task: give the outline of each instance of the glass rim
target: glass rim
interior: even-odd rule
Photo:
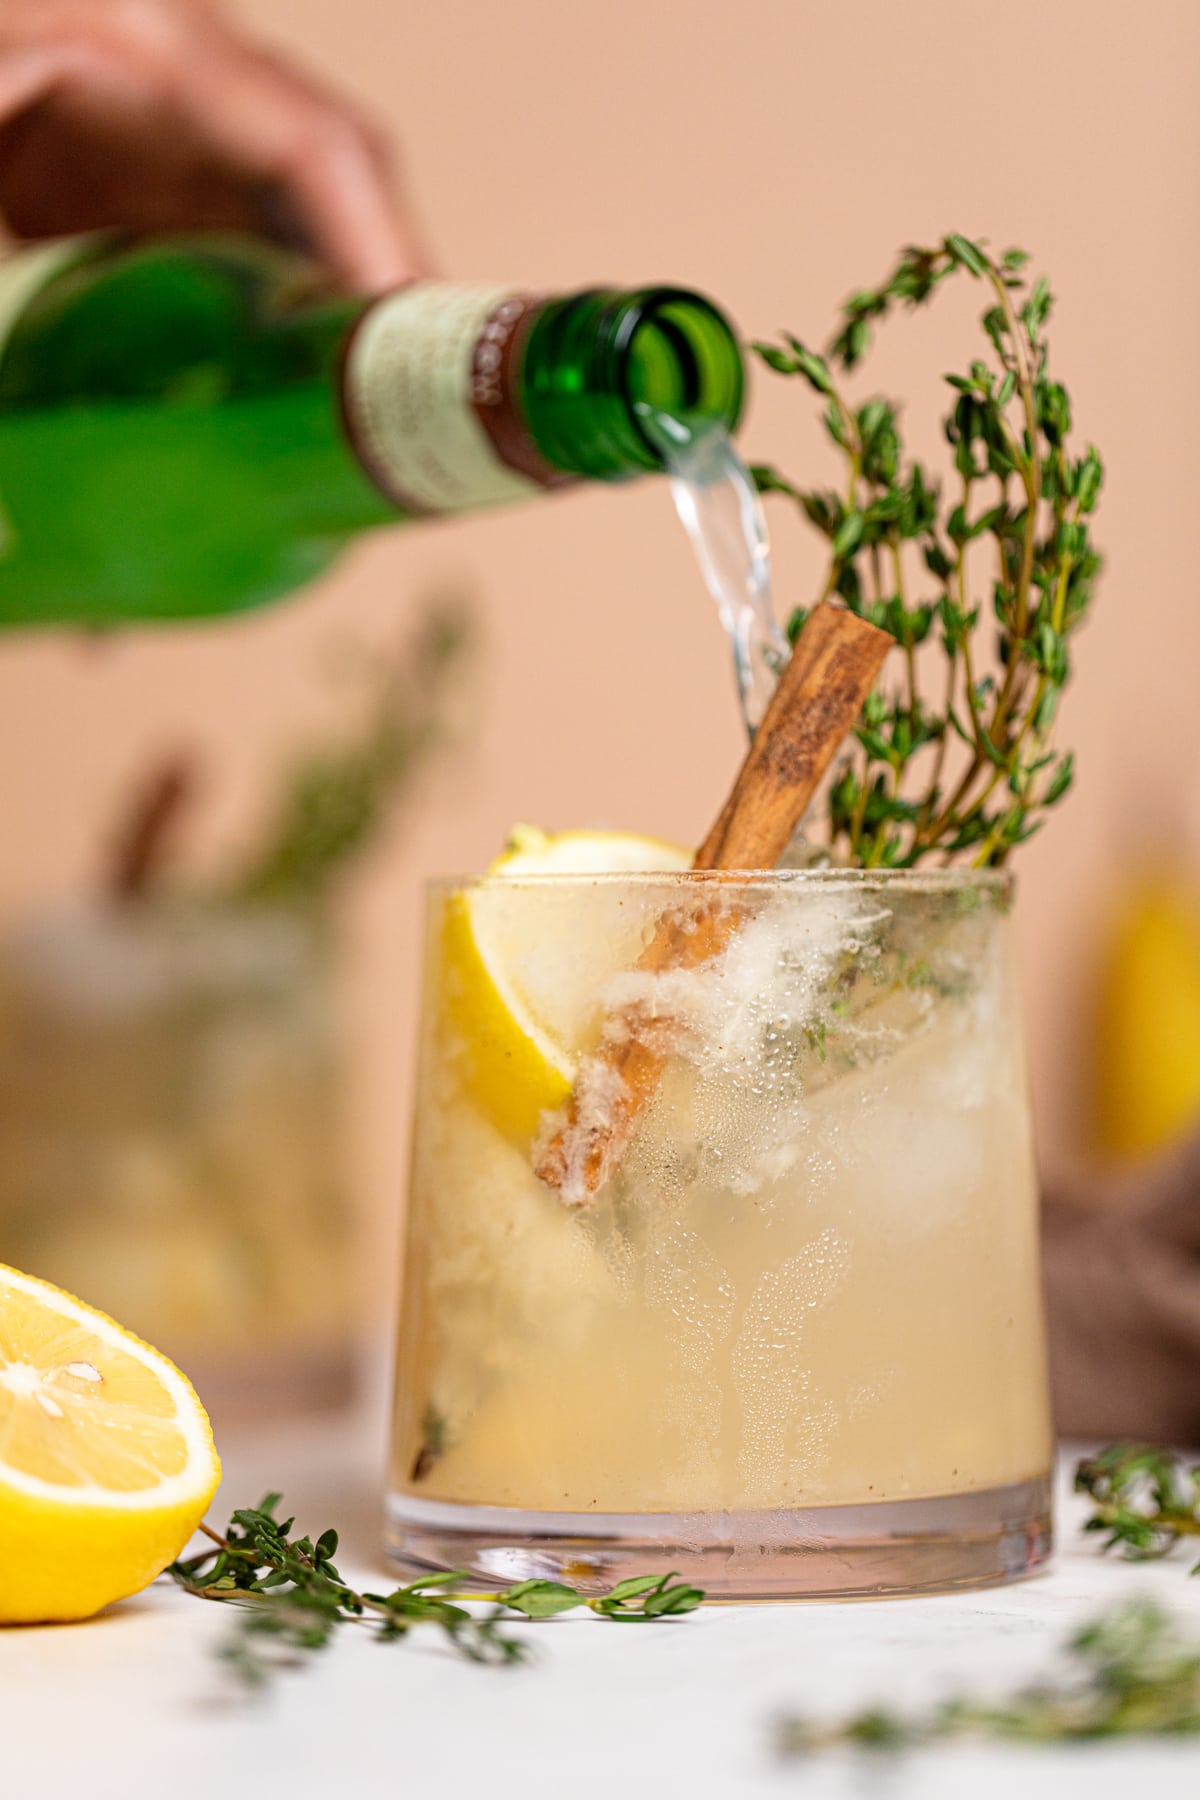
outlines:
[[[430,893],[497,888],[546,890],[601,887],[646,890],[674,887],[700,890],[706,887],[729,887],[744,891],[802,891],[807,888],[942,893],[973,891],[1008,897],[1014,892],[1016,878],[1012,870],[971,868],[901,869],[840,868],[832,867],[767,870],[693,870],[563,871],[511,874],[440,875],[426,877],[424,887]]]

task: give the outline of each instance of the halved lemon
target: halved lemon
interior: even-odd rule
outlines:
[[[178,1555],[197,1526],[220,1480],[220,1467],[206,1414],[189,1382],[167,1359],[102,1314],[47,1283],[0,1265],[0,1623],[77,1620],[142,1589]]]
[[[528,1145],[544,1112],[559,1107],[570,1093],[579,1056],[595,1026],[601,989],[610,975],[633,967],[640,949],[645,919],[624,893],[599,882],[585,903],[535,878],[553,874],[595,876],[640,872],[677,872],[691,867],[692,855],[678,846],[635,834],[582,830],[551,834],[524,824],[513,829],[508,846],[480,882],[451,896],[446,912],[442,953],[447,1010],[472,1095],[490,1121],[515,1143]]]

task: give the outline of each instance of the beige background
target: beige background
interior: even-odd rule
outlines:
[[[786,325],[819,339],[845,291],[882,273],[896,245],[954,228],[1032,247],[1060,296],[1052,343],[1083,431],[1103,447],[1111,478],[1098,523],[1111,563],[1063,724],[1082,765],[1077,793],[1023,860],[1026,966],[1037,1100],[1047,1154],[1061,1160],[1072,1142],[1082,985],[1107,881],[1127,849],[1170,827],[1191,834],[1194,796],[1183,788],[1196,734],[1200,628],[1191,552],[1200,371],[1198,159],[1200,11],[1194,0],[863,0],[855,6],[786,0],[512,0],[501,8],[476,0],[252,0],[246,17],[361,95],[397,136],[412,193],[443,271],[548,287],[666,278],[709,290],[755,336]],[[0,661],[5,764],[0,906],[8,915],[89,883],[116,795],[153,754],[182,743],[201,748],[208,784],[204,853],[245,828],[283,749],[334,707],[321,667],[326,646],[350,636],[388,642],[433,585],[473,594],[485,646],[469,745],[433,782],[360,883],[351,914],[358,1143],[380,1246],[391,1243],[403,1177],[420,883],[426,872],[482,865],[516,817],[557,825],[608,822],[696,840],[730,776],[741,748],[723,642],[660,484],[632,490],[581,494],[518,513],[379,535],[316,589],[267,616],[223,626],[133,635],[95,648],[61,638],[7,638]],[[972,354],[974,297],[966,292],[927,318],[898,324],[874,365],[879,384],[911,396],[910,426],[928,440],[942,371]],[[811,476],[825,456],[799,391],[762,380],[745,438],[753,452]],[[817,569],[817,547],[777,510],[777,576],[785,601],[807,595]]]

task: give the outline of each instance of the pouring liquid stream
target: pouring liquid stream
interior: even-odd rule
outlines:
[[[779,673],[790,657],[790,648],[772,607],[769,542],[763,509],[750,472],[722,426],[706,426],[697,431],[666,413],[646,408],[642,423],[666,461],[675,508],[691,543],[704,580],[730,642],[739,701],[748,732],[752,738],[773,694]]]

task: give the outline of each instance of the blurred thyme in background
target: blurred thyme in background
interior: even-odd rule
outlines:
[[[1053,298],[1045,276],[1028,285],[1026,252],[1012,248],[995,261],[982,245],[954,233],[932,248],[908,248],[882,284],[852,294],[824,355],[792,335],[752,347],[776,374],[799,377],[826,402],[823,424],[846,464],[841,489],[802,489],[769,465],[753,469],[759,491],[788,496],[828,541],[831,561],[817,600],[834,596],[894,635],[902,657],[902,682],[876,688],[860,717],[856,751],[841,763],[827,797],[826,846],[837,859],[872,867],[911,867],[935,853],[995,866],[1034,832],[1071,785],[1074,759],[1050,743],[1061,692],[1070,672],[1069,640],[1086,616],[1100,562],[1088,527],[1104,477],[1096,447],[1074,455],[1068,445],[1073,415],[1067,390],[1048,374],[1047,325]],[[857,369],[870,347],[872,331],[897,305],[922,306],[958,271],[991,290],[982,321],[990,355],[945,378],[956,395],[944,426],[958,484],[949,504],[923,463],[905,457],[896,403],[876,396],[855,407],[843,392],[840,377]],[[944,652],[934,699],[919,649],[936,635]],[[986,611],[995,621],[997,671],[985,671],[981,620]],[[800,608],[788,623],[793,642],[811,609]]]
[[[1040,1743],[1150,1734],[1200,1733],[1200,1642],[1186,1639],[1175,1621],[1151,1600],[1137,1596],[1082,1627],[1065,1645],[1070,1667],[1061,1679],[1028,1688],[1000,1704],[955,1697],[914,1718],[877,1706],[828,1724],[797,1715],[786,1718],[778,1730],[780,1754],[790,1759],[837,1746],[893,1752],[966,1736]],[[1094,1502],[1082,1530],[1107,1536],[1102,1549],[1119,1548],[1128,1560],[1141,1561],[1163,1558],[1184,1538],[1200,1537],[1200,1468],[1174,1453],[1147,1446],[1115,1445],[1077,1463],[1074,1488]]]
[[[892,1752],[970,1737],[1029,1743],[1061,1742],[1153,1734],[1190,1734],[1200,1732],[1200,1643],[1185,1638],[1176,1622],[1152,1601],[1137,1597],[1082,1627],[1066,1643],[1067,1668],[1062,1675],[995,1704],[953,1697],[922,1715],[909,1717],[885,1708],[873,1708],[828,1724],[797,1716],[785,1718],[778,1730],[779,1753],[790,1760],[842,1745],[877,1752]]]
[[[186,1593],[240,1608],[238,1626],[219,1654],[250,1685],[262,1685],[277,1668],[302,1661],[304,1655],[326,1648],[341,1625],[365,1624],[382,1640],[398,1640],[420,1624],[436,1627],[460,1655],[477,1662],[510,1666],[527,1658],[528,1643],[500,1629],[516,1620],[542,1620],[581,1608],[614,1622],[647,1622],[680,1616],[698,1608],[704,1593],[668,1575],[628,1579],[602,1594],[590,1595],[551,1580],[528,1580],[496,1592],[463,1591],[469,1577],[460,1573],[430,1574],[386,1594],[363,1593],[347,1585],[332,1560],[338,1549],[338,1533],[330,1528],[315,1539],[291,1536],[294,1520],[275,1518],[281,1495],[269,1494],[257,1508],[235,1510],[224,1534],[200,1527],[213,1546],[171,1565],[167,1573]],[[472,1613],[463,1601],[490,1603],[492,1610],[484,1615]]]
[[[466,675],[472,638],[469,617],[463,605],[449,600],[430,603],[414,632],[392,650],[359,649],[361,721],[342,741],[301,752],[283,773],[277,793],[256,838],[226,873],[211,884],[170,879],[169,868],[200,788],[194,757],[180,753],[153,767],[131,795],[111,836],[103,890],[117,904],[164,899],[319,910],[328,907],[353,864],[368,851],[425,769],[451,739],[454,690]]]
[[[460,676],[470,633],[462,609],[444,604],[430,610],[406,650],[384,658],[372,673],[373,690],[363,727],[347,743],[315,751],[299,761],[287,779],[263,838],[225,891],[235,901],[316,907],[327,903],[350,862],[362,854],[380,833],[387,815],[446,739],[449,688]]]

